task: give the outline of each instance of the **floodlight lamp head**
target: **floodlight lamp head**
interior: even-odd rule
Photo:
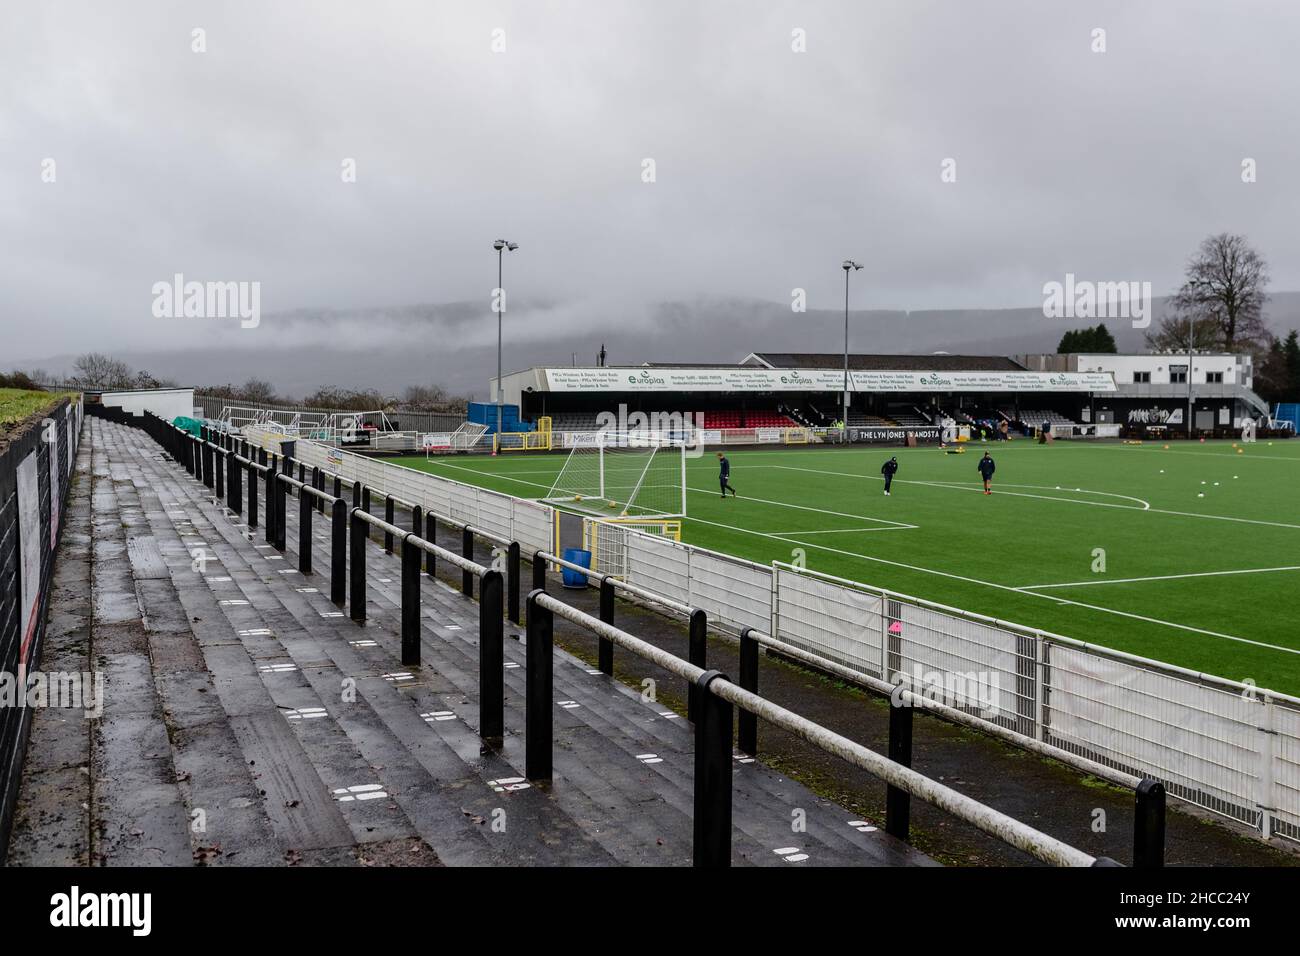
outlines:
[[[855,261],[846,259],[842,264],[842,268],[847,272],[851,269],[858,270],[862,269],[862,265],[855,262]]]
[[[494,241],[493,246],[494,249],[499,251],[503,249],[507,244],[505,240],[499,240]]]
[[[518,244],[510,241],[507,245],[507,251],[514,251],[518,248]]]

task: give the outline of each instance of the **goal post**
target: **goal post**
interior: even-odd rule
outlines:
[[[680,517],[686,514],[685,466],[687,443],[682,439],[660,433],[602,431],[584,435],[571,450],[544,501],[574,511],[605,517]]]

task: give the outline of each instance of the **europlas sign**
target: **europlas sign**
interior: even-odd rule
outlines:
[[[824,369],[777,369],[732,367],[698,368],[605,367],[601,368],[547,368],[544,376],[550,392],[841,392],[844,387],[843,371]],[[1111,392],[1116,389],[1110,373],[1031,372],[1027,371],[973,372],[852,371],[849,378],[849,390],[864,393],[899,392]]]

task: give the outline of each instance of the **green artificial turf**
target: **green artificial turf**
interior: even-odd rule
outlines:
[[[970,445],[964,455],[947,454],[938,448],[791,448],[728,452],[737,499],[720,499],[714,455],[687,461],[688,512],[682,528],[685,542],[761,562],[791,561],[801,548],[808,568],[1209,673],[1300,696],[1300,627],[1292,617],[1300,597],[1300,441],[1261,441],[1238,450],[1230,442],[1118,444],[1061,441],[1044,447],[1024,440]],[[545,497],[566,456],[523,452],[497,457],[404,458],[401,464],[522,497]],[[975,465],[986,449],[997,461],[993,496],[984,496]],[[883,495],[880,465],[893,454],[901,463],[890,498]],[[1099,549],[1104,551],[1105,571],[1097,571]]]

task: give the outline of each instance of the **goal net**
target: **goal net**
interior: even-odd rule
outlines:
[[[605,517],[672,517],[685,515],[685,441],[656,432],[620,432],[602,431],[581,436],[581,442],[573,447],[545,500],[572,510]]]

